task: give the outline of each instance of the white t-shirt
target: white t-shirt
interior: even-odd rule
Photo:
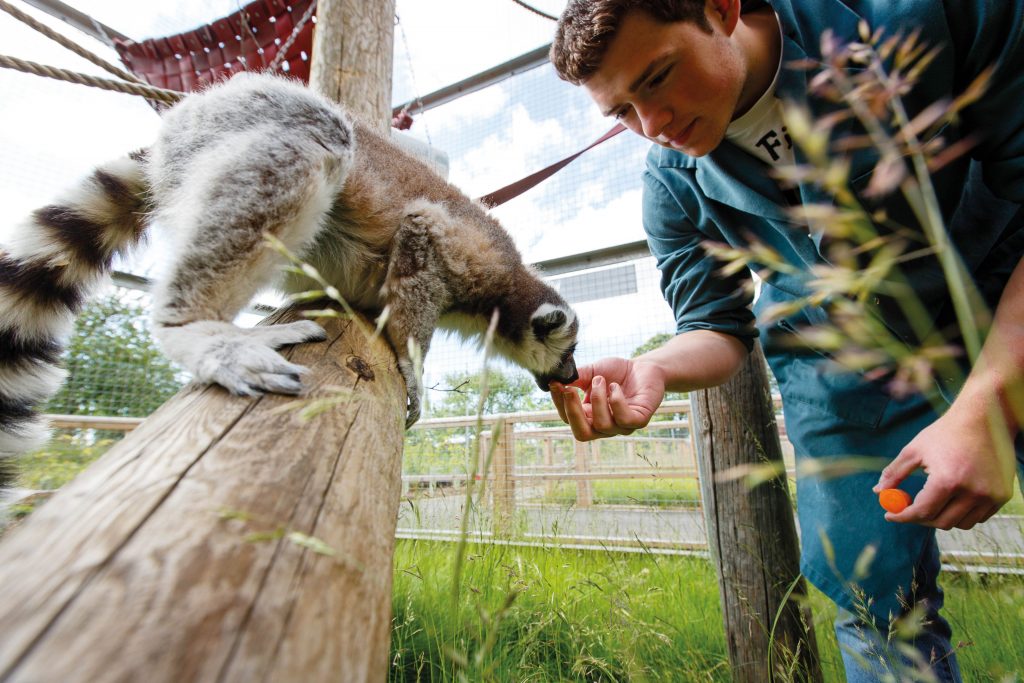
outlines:
[[[730,124],[726,132],[726,137],[743,149],[772,166],[777,166],[794,163],[793,145],[784,125],[782,114],[782,104],[775,94],[782,58],[770,86],[751,109]]]

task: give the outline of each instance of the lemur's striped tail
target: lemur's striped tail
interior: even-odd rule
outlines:
[[[147,219],[146,183],[143,171],[144,153],[138,153],[101,166],[52,205],[37,210],[17,227],[7,243],[0,245],[0,489],[10,486],[16,476],[14,457],[41,445],[47,434],[47,427],[34,410],[58,390],[65,376],[59,358],[76,317],[90,290],[109,273],[114,257],[139,242]]]

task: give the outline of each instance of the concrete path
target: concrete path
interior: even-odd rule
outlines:
[[[549,505],[523,504],[518,507],[513,527],[517,535],[532,539],[561,540],[565,542],[591,542],[609,545],[624,544],[637,545],[637,540],[655,547],[677,546],[683,548],[706,547],[706,538],[702,513],[699,509],[660,509],[645,507],[600,505],[585,509]],[[997,516],[970,531],[939,531],[940,546],[947,560],[960,560],[972,564],[995,562],[1020,566],[1024,560],[1024,516]],[[460,528],[465,499],[464,494],[437,495],[403,503],[398,525],[400,530],[407,533],[421,531],[455,532]],[[492,528],[488,510],[473,514],[470,530],[488,532]]]

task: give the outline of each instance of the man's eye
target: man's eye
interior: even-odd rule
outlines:
[[[671,70],[671,67],[665,69],[654,77],[648,83],[648,88],[652,89],[658,86],[666,80]]]
[[[625,107],[618,110],[613,113],[613,118],[620,121],[626,119],[632,110],[630,107]]]

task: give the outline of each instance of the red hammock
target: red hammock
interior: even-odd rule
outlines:
[[[115,46],[123,63],[135,74],[154,86],[188,92],[208,83],[228,78],[239,71],[263,69],[273,62],[281,46],[285,45],[313,0],[255,0],[238,12],[191,31],[170,36],[138,41],[115,39]],[[284,56],[288,75],[308,83],[314,23],[311,19],[305,24]]]

